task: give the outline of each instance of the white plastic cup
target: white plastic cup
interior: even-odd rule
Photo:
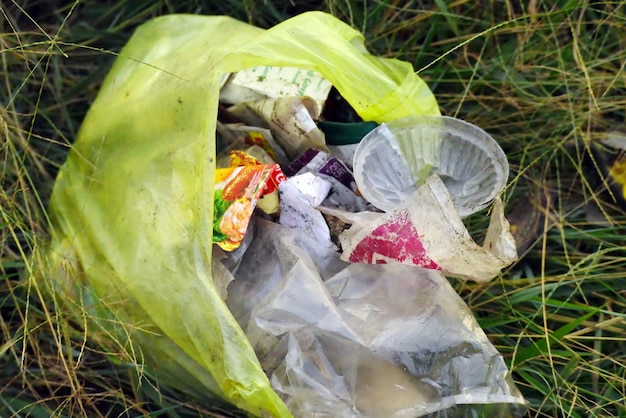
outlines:
[[[380,210],[389,211],[413,193],[432,174],[437,174],[449,190],[453,203],[461,218],[468,216],[488,206],[504,187],[508,178],[509,168],[506,156],[497,142],[483,130],[474,125],[456,118],[445,116],[411,116],[382,124],[365,136],[356,149],[353,166],[356,183],[362,196]]]

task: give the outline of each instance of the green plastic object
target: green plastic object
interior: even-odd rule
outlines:
[[[53,231],[49,248],[38,257],[43,261],[37,283],[44,284],[56,299],[88,318],[89,336],[109,341],[162,381],[202,397],[222,399],[254,415],[289,417],[290,413],[270,385],[246,336],[227,308],[212,275],[212,230],[216,116],[221,78],[223,74],[261,65],[298,67],[317,71],[328,78],[364,120],[383,122],[413,114],[439,114],[437,102],[425,83],[414,72],[410,63],[368,55],[361,33],[329,15],[315,11],[294,17],[266,31],[224,16],[173,15],[156,18],[139,27],[120,53],[86,117],[70,153],[56,180],[49,208]]]
[[[378,124],[374,122],[362,122],[346,123],[330,121],[320,121],[317,123],[320,130],[324,131],[327,145],[350,145],[359,143],[366,135],[378,126]]]

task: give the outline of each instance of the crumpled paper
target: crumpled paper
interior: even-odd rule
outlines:
[[[250,125],[270,128],[289,157],[293,159],[310,148],[327,149],[323,132],[318,128],[313,118],[318,112],[316,103],[311,97],[286,97],[266,99],[250,102],[244,102],[228,108],[230,114]]]

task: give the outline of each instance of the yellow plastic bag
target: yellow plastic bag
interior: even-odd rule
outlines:
[[[220,84],[223,74],[261,65],[288,66],[318,71],[334,85],[364,120],[382,122],[414,114],[439,114],[435,97],[407,62],[370,56],[364,47],[362,34],[329,15],[312,11],[293,18],[265,31],[227,17],[175,15],[153,19],[139,28],[121,52],[84,121],[75,144],[56,181],[49,209],[55,233],[46,256],[47,269],[42,275],[57,295],[92,312],[96,329],[103,330],[164,381],[203,396],[217,396],[255,415],[291,416],[271,387],[246,337],[227,308],[212,277],[211,268],[215,133]]]

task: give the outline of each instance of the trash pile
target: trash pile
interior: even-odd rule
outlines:
[[[50,201],[51,243],[34,256],[40,261],[34,282],[56,305],[76,314],[89,337],[110,345],[117,358],[141,366],[141,374],[213,403],[220,399],[254,416],[384,417],[517,415],[525,402],[511,379],[505,363],[445,276],[486,282],[517,257],[499,196],[508,178],[508,163],[497,143],[478,127],[440,114],[435,97],[408,62],[368,54],[360,32],[326,13],[309,11],[264,30],[225,16],[173,15],[152,19],[138,28],[118,56],[82,124],[65,164],[61,166]],[[474,243],[461,219],[489,206],[491,219],[483,245]]]
[[[449,116],[411,116],[381,124],[363,121],[321,74],[296,68],[261,66],[224,76],[220,96],[214,218],[214,265],[213,278],[220,283],[229,308],[246,333],[273,386],[295,416],[416,417],[463,405],[524,404],[509,377],[506,365],[443,275],[478,281],[490,280],[518,257],[499,197],[508,177],[508,163],[500,146],[480,128]],[[462,219],[492,204],[491,220],[483,246],[476,245],[465,228]]]

